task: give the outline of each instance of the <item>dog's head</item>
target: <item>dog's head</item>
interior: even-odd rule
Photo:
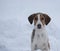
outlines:
[[[45,25],[49,25],[47,24],[49,23],[51,19],[47,14],[41,13],[35,13],[31,15],[28,17],[28,19],[31,25],[32,24],[34,20],[34,24],[35,28],[40,29],[44,27]]]

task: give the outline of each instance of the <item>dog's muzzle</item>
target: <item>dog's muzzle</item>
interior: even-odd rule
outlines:
[[[41,28],[41,24],[38,24],[37,27],[39,30]]]

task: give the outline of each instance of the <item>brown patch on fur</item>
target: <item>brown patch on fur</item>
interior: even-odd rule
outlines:
[[[36,15],[34,18],[34,24],[35,26],[38,20],[38,17]]]
[[[45,19],[43,15],[41,13],[40,18],[40,19],[43,25],[45,24]]]
[[[46,25],[50,22],[51,18],[46,14],[42,14],[45,18],[45,23]]]
[[[37,14],[33,14],[29,16],[28,19],[28,20],[30,23],[31,25],[33,22],[33,20],[36,15]]]

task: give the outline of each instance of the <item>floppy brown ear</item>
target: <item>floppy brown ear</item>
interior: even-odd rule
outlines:
[[[47,25],[51,20],[51,19],[47,14],[43,14],[43,15],[45,18],[45,24]]]
[[[28,20],[30,23],[31,25],[33,22],[33,20],[36,14],[33,14],[29,16],[28,19]]]

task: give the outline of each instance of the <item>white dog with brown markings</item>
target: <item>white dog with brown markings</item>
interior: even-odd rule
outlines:
[[[35,13],[31,15],[28,17],[28,19],[31,25],[34,21],[34,28],[32,33],[31,42],[31,51],[35,51],[35,50],[39,49],[43,51],[50,51],[50,47],[49,40],[46,29],[45,28],[46,24],[47,26],[48,24],[49,23],[51,19],[47,14],[41,13]]]

